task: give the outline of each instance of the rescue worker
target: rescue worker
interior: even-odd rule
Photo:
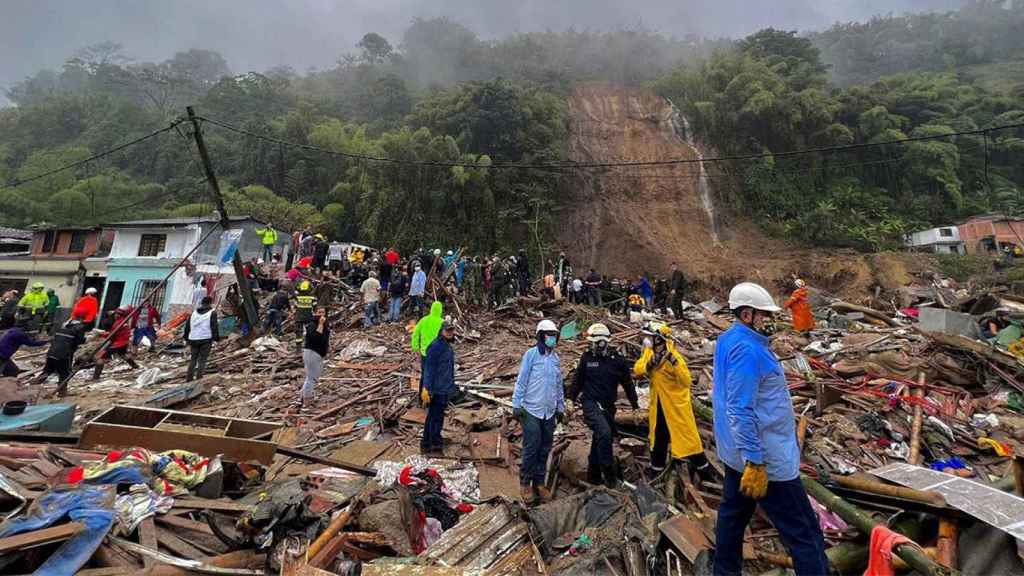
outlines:
[[[630,368],[626,360],[609,346],[610,332],[606,325],[596,322],[588,328],[587,339],[590,344],[588,350],[583,353],[577,366],[573,385],[569,391],[569,399],[575,402],[582,395],[581,406],[584,420],[593,433],[588,461],[587,482],[597,485],[603,482],[610,488],[619,488],[619,474],[613,454],[613,445],[615,430],[616,401],[618,396],[618,387],[621,385],[633,410],[638,408],[637,394],[630,373]]]
[[[74,355],[77,350],[85,341],[85,334],[89,329],[82,315],[72,315],[71,319],[61,327],[57,329],[51,341],[42,373],[33,383],[41,384],[52,374],[57,373],[58,379],[57,396],[62,397],[66,395],[68,383],[73,374]]]
[[[255,233],[260,237],[262,248],[261,257],[264,262],[270,262],[274,254],[274,248],[278,239],[277,232],[273,227],[274,226],[268,224],[268,225],[262,228],[256,228]]]
[[[449,319],[445,319],[440,326],[439,335],[429,346],[423,363],[422,384],[420,393],[422,402],[428,409],[420,447],[423,454],[443,454],[444,444],[442,434],[445,412],[450,397],[455,391],[455,356],[451,345],[455,335],[454,325]]]
[[[430,313],[419,320],[415,325],[410,342],[412,350],[416,352],[419,356],[421,371],[420,389],[422,392],[423,384],[422,378],[424,368],[423,364],[430,345],[439,333],[443,320],[443,305],[440,301],[436,301],[431,304]]]
[[[313,321],[313,309],[317,301],[313,293],[313,288],[310,280],[303,280],[299,282],[296,293],[295,311],[294,318],[295,326],[296,342],[301,345],[305,332],[305,325]]]
[[[784,307],[790,310],[792,315],[794,330],[798,332],[807,332],[815,328],[815,323],[809,302],[809,293],[804,281],[796,278],[795,283],[796,288],[789,299],[784,303]]]
[[[72,316],[80,317],[82,321],[89,329],[93,326],[99,311],[99,303],[97,297],[97,289],[93,287],[89,287],[85,291],[84,295],[77,300],[74,305],[72,311]]]
[[[19,311],[26,322],[25,326],[30,330],[37,329],[41,323],[43,319],[49,299],[46,293],[44,284],[40,282],[35,282],[29,291],[19,300],[18,305]]]
[[[56,319],[58,309],[60,308],[60,302],[59,298],[56,294],[54,289],[51,288],[46,290],[47,300],[45,311],[44,322],[46,326],[47,332],[50,332]]]
[[[377,272],[370,270],[368,278],[361,284],[360,291],[363,297],[364,308],[363,327],[371,327],[380,323],[379,305],[381,285],[377,278]]]
[[[262,325],[264,333],[268,333],[271,328],[273,329],[273,335],[280,337],[282,334],[282,327],[284,318],[291,307],[291,304],[287,294],[283,289],[278,289],[268,304],[266,315],[264,316]]]
[[[713,390],[714,428],[718,455],[725,466],[723,495],[717,517],[714,571],[716,575],[741,575],[744,532],[757,506],[761,507],[777,530],[793,561],[797,576],[829,574],[829,565],[824,552],[823,534],[800,479],[800,451],[797,443],[792,403],[781,363],[770,349],[768,335],[773,314],[780,311],[769,293],[759,285],[747,282],[734,286],[729,295],[729,306],[737,320],[718,339],[714,354]]]
[[[512,397],[513,413],[520,421],[523,431],[520,476],[521,495],[525,504],[533,504],[538,497],[544,502],[551,501],[551,492],[545,487],[546,464],[552,445],[556,423],[564,420],[565,407],[564,388],[559,356],[555,351],[559,335],[558,327],[550,320],[539,321],[536,330],[536,345],[528,349],[524,354]]]
[[[148,338],[150,351],[155,350],[157,341],[157,335],[156,330],[160,328],[161,322],[161,316],[158,310],[153,306],[151,302],[146,302],[136,313],[133,318],[133,345],[138,347],[143,338]]]
[[[650,459],[650,475],[655,478],[666,469],[670,444],[673,462],[686,461],[690,472],[710,481],[710,465],[705,456],[693,413],[691,395],[692,378],[684,358],[676,348],[671,328],[660,322],[649,322],[644,329],[643,353],[633,366],[633,377],[647,377],[650,381],[649,429]]]
[[[103,338],[109,337],[109,344],[97,354],[92,378],[93,382],[99,380],[106,364],[115,356],[122,358],[133,370],[139,367],[133,360],[130,349],[132,333],[130,316],[133,310],[123,307],[119,307],[112,312],[113,318],[113,323],[110,331],[102,333]]]
[[[190,347],[190,356],[187,371],[186,382],[203,377],[205,373],[206,365],[213,343],[219,341],[219,323],[216,311],[213,307],[213,299],[208,296],[201,301],[200,305],[189,317],[184,326],[184,339]]]
[[[18,351],[21,346],[38,347],[47,344],[46,340],[36,340],[29,335],[26,331],[19,327],[15,326],[4,331],[0,336],[0,376],[8,377],[17,376],[21,371],[13,360],[14,354]]]

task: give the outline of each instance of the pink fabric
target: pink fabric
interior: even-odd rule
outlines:
[[[893,551],[894,547],[901,544],[914,543],[910,539],[880,524],[875,526],[871,533],[869,551],[869,562],[863,576],[894,576],[895,572],[892,565]]]

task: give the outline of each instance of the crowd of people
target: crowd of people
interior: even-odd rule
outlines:
[[[597,322],[587,329],[588,348],[575,368],[573,381],[566,387],[558,351],[561,330],[550,318],[537,323],[534,344],[524,351],[510,403],[523,431],[519,477],[522,499],[528,504],[552,499],[545,485],[546,464],[558,423],[580,417],[593,433],[586,481],[618,488],[622,480],[612,450],[616,429],[616,403],[620,386],[633,409],[640,407],[634,382],[645,377],[650,385],[648,416],[649,477],[656,478],[671,469],[697,482],[714,480],[695,421],[691,396],[692,377],[669,324],[653,318],[678,317],[689,286],[675,263],[666,278],[642,274],[632,281],[605,278],[593,269],[577,276],[564,253],[546,267],[535,290],[543,297],[601,306],[643,322],[644,343],[639,357],[629,358],[612,346],[609,327]],[[461,250],[419,250],[404,259],[392,246],[380,254],[362,246],[333,243],[307,229],[292,236],[294,254],[286,266],[272,248],[277,237],[263,235],[265,251],[246,264],[245,273],[257,291],[271,294],[262,311],[262,330],[281,337],[286,319],[291,318],[306,372],[297,400],[303,407],[315,400],[316,386],[329,354],[332,306],[341,294],[357,288],[362,301],[364,327],[415,317],[409,346],[420,362],[420,402],[428,409],[420,447],[426,455],[444,451],[444,415],[454,394],[458,351],[455,323],[443,312],[453,297],[468,305],[499,307],[514,297],[534,294],[526,252],[503,257],[469,257]],[[799,479],[799,456],[790,397],[782,367],[768,345],[773,316],[782,310],[762,286],[743,282],[732,289],[728,302],[736,321],[717,341],[713,364],[714,431],[718,456],[725,465],[723,496],[717,515],[715,573],[740,573],[743,533],[759,503],[791,552],[797,574],[826,573],[823,535]],[[4,294],[3,309],[6,324],[11,301],[17,317],[0,336],[0,365],[5,376],[19,373],[12,359],[19,347],[50,345],[44,369],[34,382],[58,375],[60,395],[66,392],[76,351],[99,313],[94,290],[89,290],[75,303],[68,322],[56,328],[49,342],[30,333],[44,326],[49,297],[40,283],[23,296]],[[155,342],[160,312],[149,305],[113,309],[113,322],[95,359],[94,379],[115,356],[135,367],[130,349],[144,342]],[[193,309],[184,323],[183,339],[191,350],[186,380],[202,377],[212,347],[221,337],[212,287],[199,277]],[[784,305],[792,311],[796,331],[813,329],[806,286],[797,280],[794,293]],[[223,313],[244,318],[242,296],[234,285],[220,303]]]

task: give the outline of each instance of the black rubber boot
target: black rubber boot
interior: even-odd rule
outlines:
[[[602,470],[596,466],[592,466],[587,468],[587,476],[586,481],[590,484],[596,486],[602,484]]]

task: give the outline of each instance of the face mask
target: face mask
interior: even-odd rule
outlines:
[[[552,350],[556,346],[557,342],[557,338],[554,336],[546,336],[544,340],[545,346]]]

